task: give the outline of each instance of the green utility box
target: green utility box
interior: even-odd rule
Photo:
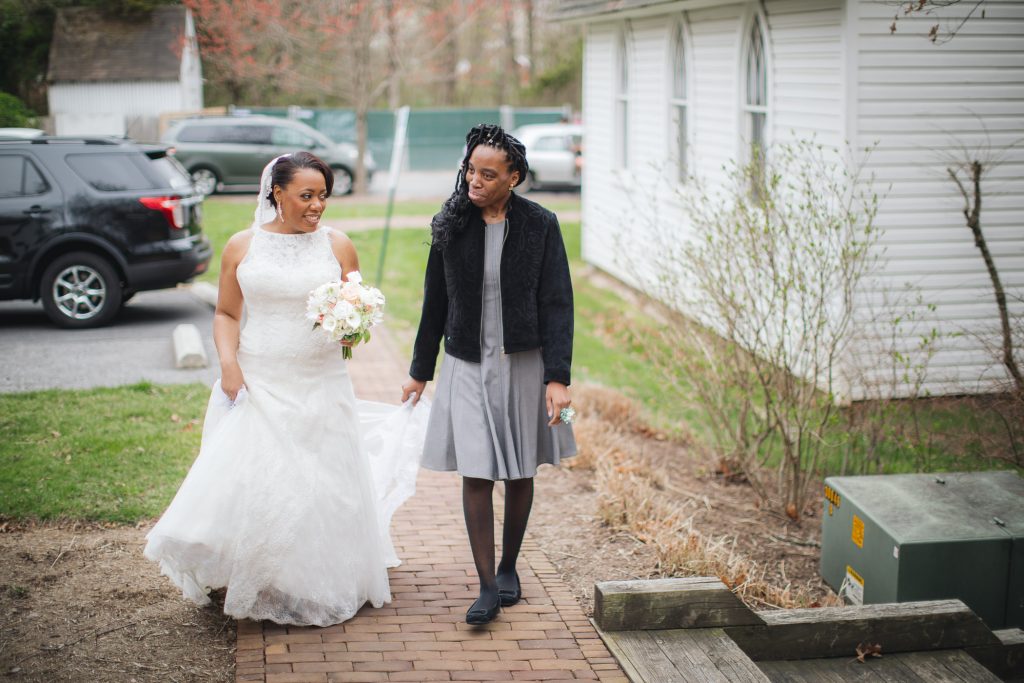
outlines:
[[[1024,479],[1009,470],[992,472],[832,477],[825,479],[820,571],[824,580],[851,604],[866,604],[959,598],[994,629],[1024,627]]]

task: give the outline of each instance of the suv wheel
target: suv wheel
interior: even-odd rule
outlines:
[[[344,167],[334,167],[333,169],[335,180],[332,194],[335,196],[350,195],[354,189],[354,176],[352,171]]]
[[[108,323],[120,309],[123,301],[122,287],[117,273],[109,261],[92,253],[84,252],[73,252],[59,257],[45,269],[40,285],[40,292],[45,312],[54,323],[65,328],[82,328],[99,326]]]
[[[189,172],[196,191],[205,196],[213,194],[218,188],[220,184],[220,179],[215,171],[206,167],[196,167]]]

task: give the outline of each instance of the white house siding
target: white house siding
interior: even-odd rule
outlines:
[[[846,135],[843,111],[845,100],[842,84],[844,75],[843,0],[769,0],[765,6],[768,29],[771,74],[769,84],[772,106],[769,115],[772,141],[813,138],[825,145],[838,149],[844,145]]]
[[[693,131],[691,142],[691,162],[694,174],[711,182],[721,182],[723,166],[734,158],[738,149],[739,113],[739,42],[744,5],[733,5],[718,8],[697,10],[687,13],[690,29],[692,63],[690,67],[691,90],[690,113],[690,124]]]
[[[685,238],[689,229],[676,202],[672,135],[669,108],[673,32],[682,10],[633,19],[629,23],[633,43],[629,134],[630,167],[625,173],[615,168],[616,123],[614,105],[617,82],[617,35],[626,20],[595,22],[588,27],[584,61],[584,113],[587,163],[584,170],[583,211],[583,256],[589,262],[641,287],[644,273],[634,272],[643,255],[652,246],[643,231],[648,221],[657,220]],[[824,144],[840,146],[845,136],[845,115],[842,0],[771,0],[765,6],[769,76],[769,140],[815,137]],[[741,49],[756,3],[742,2],[687,11],[690,91],[689,96],[690,168],[711,186],[724,181],[723,168],[741,153]]]
[[[672,36],[682,12],[668,12],[663,15],[636,19],[628,22],[632,39],[629,117],[629,167],[624,170],[616,168],[616,131],[615,102],[618,74],[618,34],[626,20],[589,25],[585,49],[583,102],[586,144],[583,191],[583,257],[588,262],[638,286],[643,274],[633,271],[649,244],[644,241],[645,226],[652,220],[677,224],[681,235],[687,230],[674,199],[675,183],[665,181],[675,175],[669,102],[672,73]],[[689,97],[690,161],[694,173],[719,179],[723,165],[734,155],[738,112],[736,75],[738,55],[737,42],[742,14],[740,5],[687,12],[690,42],[688,75],[691,82]]]
[[[148,141],[157,140],[157,124],[160,113],[168,111],[181,111],[195,108],[187,106],[185,87],[179,82],[109,82],[105,83],[53,83],[49,88],[49,107],[58,135],[76,135],[103,134],[126,135],[135,139]]]
[[[588,26],[584,50],[584,71],[582,101],[584,116],[586,155],[582,181],[582,252],[585,260],[607,270],[614,269],[613,236],[617,226],[615,219],[623,214],[627,199],[617,190],[615,179],[615,148],[614,144],[617,28],[613,23]]]
[[[877,2],[861,0],[850,11],[857,48],[853,83],[856,140],[862,145],[878,144],[867,162],[867,170],[875,174],[877,187],[886,193],[878,215],[878,225],[883,228],[886,265],[880,286],[898,288],[907,283],[920,289],[925,300],[937,306],[932,323],[898,334],[900,348],[913,354],[922,334],[932,325],[943,335],[929,369],[926,389],[937,394],[992,390],[1008,376],[992,355],[999,345],[998,316],[989,277],[962,215],[963,201],[945,170],[951,158],[962,158],[961,145],[1001,162],[984,179],[981,222],[1003,282],[1016,315],[1024,314],[1024,175],[1024,149],[1017,143],[1024,135],[1024,2],[986,1],[984,19],[979,14],[968,21],[951,41],[936,46],[923,37],[936,20],[900,18],[896,34],[889,34],[894,8]],[[947,29],[973,2],[946,9],[940,28]],[[884,365],[868,354],[860,355],[862,365],[884,375]],[[878,303],[880,287],[872,287],[863,292],[863,301]]]

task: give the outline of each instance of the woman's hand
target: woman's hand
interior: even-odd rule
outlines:
[[[561,419],[560,414],[562,409],[568,407],[571,403],[571,399],[568,387],[558,382],[551,381],[547,384],[546,391],[546,402],[548,415],[550,419],[549,426],[554,426],[561,423]]]
[[[244,378],[240,367],[237,362],[222,365],[221,372],[221,388],[231,401],[235,401],[238,393],[244,385]]]
[[[407,382],[402,385],[402,403],[405,403],[409,399],[410,395],[415,394],[413,401],[413,405],[415,406],[422,396],[426,385],[426,381],[421,381],[410,378]]]

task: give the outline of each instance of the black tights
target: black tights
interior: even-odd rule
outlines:
[[[463,503],[465,520],[474,561],[479,577],[481,598],[489,604],[496,599],[498,587],[512,589],[515,585],[515,567],[525,533],[532,506],[534,486],[532,478],[505,481],[505,507],[501,559],[495,571],[495,555],[493,497],[493,481],[467,477],[463,477]]]

